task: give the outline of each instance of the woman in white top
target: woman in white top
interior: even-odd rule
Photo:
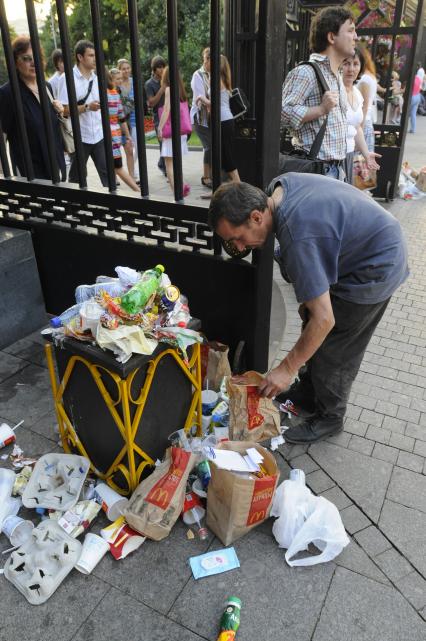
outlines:
[[[347,119],[348,123],[347,140],[346,173],[348,183],[352,184],[353,180],[353,164],[355,149],[359,150],[364,157],[368,168],[378,170],[379,166],[376,162],[375,158],[380,156],[373,151],[369,151],[364,135],[362,124],[364,116],[363,106],[364,100],[363,96],[354,84],[362,71],[362,64],[358,50],[356,50],[354,55],[345,59],[343,63],[343,82],[346,90],[347,98]]]
[[[211,146],[210,121],[210,115],[208,107],[198,98],[203,97],[209,99],[210,95],[210,48],[208,47],[202,51],[203,61],[203,65],[192,75],[191,86],[193,96],[192,105],[190,112],[191,122],[194,126],[194,130],[200,139],[204,150],[203,159],[203,166],[204,172],[201,181],[202,185],[211,189],[212,185],[211,176]]]
[[[369,151],[374,151],[375,140],[374,139],[374,130],[373,123],[375,122],[377,114],[376,109],[376,97],[378,86],[375,65],[367,48],[359,48],[359,57],[363,71],[359,81],[357,87],[361,93],[364,100],[363,107],[363,128],[365,138]]]
[[[229,103],[229,99],[232,88],[231,74],[229,62],[225,56],[221,54],[220,80],[220,108],[221,130],[221,162],[223,171],[227,173],[230,180],[236,182],[240,182],[239,172],[236,166],[234,144],[235,136],[234,117],[230,109]],[[200,95],[198,102],[202,103],[210,109],[211,105],[210,100]]]

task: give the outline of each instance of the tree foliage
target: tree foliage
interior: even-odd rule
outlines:
[[[178,3],[178,16],[179,68],[188,87],[192,74],[201,65],[201,51],[209,42],[209,3],[204,0],[187,0]],[[162,55],[167,61],[167,23],[166,0],[138,0],[139,48],[143,80],[150,76],[150,60],[155,55]],[[117,60],[124,57],[130,59],[129,27],[127,13],[127,3],[123,0],[100,0],[100,9],[102,34],[106,64],[111,67],[116,65]],[[70,40],[73,45],[83,37],[93,41],[93,35],[89,0],[74,0],[66,2]],[[53,72],[50,60],[54,45],[50,18],[41,29],[40,37],[48,63],[48,73]],[[60,47],[60,36],[55,12],[54,18],[57,41]]]
[[[3,45],[1,43],[0,50],[0,86],[7,82],[8,78],[6,63]],[[10,37],[12,41],[17,35],[13,27],[9,26]]]

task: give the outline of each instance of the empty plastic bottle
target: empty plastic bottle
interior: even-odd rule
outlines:
[[[227,601],[225,610],[222,615],[220,623],[220,633],[217,641],[230,641],[234,640],[238,629],[240,625],[241,600],[235,596],[231,596]]]
[[[75,291],[75,296],[77,303],[82,303],[92,298],[97,295],[102,291],[106,291],[111,297],[118,297],[122,295],[125,290],[118,280],[106,281],[89,285],[84,284],[77,287]]]
[[[141,278],[121,299],[121,307],[129,314],[134,314],[142,310],[150,298],[158,289],[161,276],[164,271],[164,266],[158,265],[153,269],[151,269],[144,272]]]
[[[59,316],[51,318],[50,323],[53,328],[58,328],[67,324],[70,320],[79,315],[81,307],[82,307],[82,303],[77,303],[63,312]]]

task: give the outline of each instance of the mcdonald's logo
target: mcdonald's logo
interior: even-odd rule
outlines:
[[[260,510],[262,511],[257,511],[252,513],[247,524],[251,525],[260,521],[264,520],[266,516],[266,514],[265,510]]]
[[[170,502],[168,490],[158,486],[153,488],[146,498],[146,502],[147,501],[164,509],[168,504]]]

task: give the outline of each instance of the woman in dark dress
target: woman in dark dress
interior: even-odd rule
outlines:
[[[47,142],[36,77],[33,55],[30,38],[26,36],[21,36],[12,41],[12,49],[17,70],[30,151],[35,178],[51,180],[52,178],[47,149]],[[22,176],[26,175],[24,160],[16,115],[16,110],[11,86],[8,82],[0,88],[0,117],[3,131],[7,136],[12,164]],[[62,113],[63,107],[59,101],[49,99],[49,112],[51,117],[58,170],[63,181],[66,176],[63,141],[57,114]]]

